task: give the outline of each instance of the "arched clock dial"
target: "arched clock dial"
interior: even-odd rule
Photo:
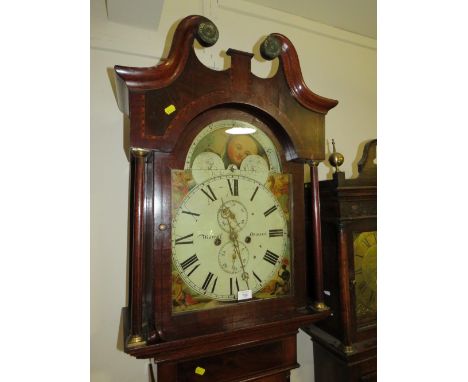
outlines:
[[[175,212],[172,224],[172,253],[174,267],[178,275],[191,290],[194,296],[221,301],[236,301],[239,291],[250,291],[254,294],[270,284],[278,277],[289,245],[287,219],[279,202],[273,193],[262,184],[251,178],[237,174],[216,176],[194,187],[185,197]]]
[[[222,163],[221,169],[231,170],[254,169],[252,173],[254,180],[256,175],[259,181],[265,182],[268,172],[281,173],[281,167],[278,153],[271,139],[261,130],[250,123],[234,119],[224,119],[215,121],[205,126],[195,138],[190,146],[186,157],[184,169],[209,169],[209,165],[213,162],[214,155],[218,157],[215,161],[218,165],[217,169],[221,168],[218,163]],[[234,129],[236,133],[229,133]],[[207,157],[206,153],[210,153]]]

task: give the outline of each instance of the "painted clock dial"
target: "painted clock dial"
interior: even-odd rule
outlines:
[[[243,291],[254,299],[268,299],[290,294],[292,274],[291,264],[290,223],[290,175],[281,173],[280,160],[274,144],[262,130],[247,122],[231,119],[224,119],[210,123],[201,130],[190,145],[183,170],[172,170],[172,266],[173,276],[172,289],[173,313],[199,309],[207,309],[239,301]]]
[[[172,226],[173,312],[177,313],[191,310],[212,308],[240,300],[238,292],[245,292],[254,299],[269,299],[290,294],[291,290],[292,273],[290,268],[291,260],[289,201],[289,174],[270,174],[265,185],[250,177],[243,175],[242,171],[214,176],[199,184],[194,181],[191,170],[173,170],[173,217]]]
[[[195,187],[184,199],[173,218],[173,232],[172,247],[174,264],[181,278],[196,294],[216,300],[225,301],[237,300],[239,291],[250,290],[253,295],[275,278],[282,263],[288,242],[288,227],[284,212],[273,194],[266,187],[252,179],[241,175],[217,176]]]

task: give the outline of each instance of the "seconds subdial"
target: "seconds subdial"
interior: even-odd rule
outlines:
[[[248,213],[246,208],[240,201],[234,200],[229,200],[224,202],[218,212],[217,217],[219,226],[226,232],[230,233],[232,229],[233,231],[240,232],[246,226],[248,219]]]
[[[239,241],[240,260],[237,252],[236,254],[237,250],[233,242],[228,242],[222,246],[218,254],[218,260],[220,268],[224,271],[231,274],[235,274],[239,273],[243,271],[242,265],[247,266],[250,257],[249,252],[245,244]]]

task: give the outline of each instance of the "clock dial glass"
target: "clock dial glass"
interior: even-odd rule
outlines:
[[[355,290],[356,302],[356,312],[358,318],[364,317],[371,314],[375,314],[377,310],[377,231],[369,231],[367,232],[354,233],[353,237],[354,257]]]
[[[184,170],[172,170],[172,291],[173,313],[224,306],[246,300],[270,299],[290,295],[292,282],[290,231],[290,175],[281,173],[280,162],[274,144],[259,128],[249,134],[231,134],[224,132],[234,126],[255,128],[246,122],[223,120],[210,124],[198,134],[190,148]]]

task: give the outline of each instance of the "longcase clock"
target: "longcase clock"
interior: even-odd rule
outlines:
[[[270,34],[263,43],[261,51],[264,59],[279,59],[279,69],[273,77],[265,79],[254,76],[249,69],[253,54],[229,49],[230,68],[222,71],[209,69],[199,62],[193,48],[194,38],[205,47],[216,43],[219,31],[211,21],[201,16],[189,16],[182,20],[176,29],[168,57],[159,65],[147,68],[115,66],[119,108],[130,118],[131,184],[130,207],[130,266],[129,305],[123,309],[125,352],[138,358],[153,358],[158,365],[158,381],[282,381],[288,378],[290,370],[298,366],[296,359],[296,336],[298,328],[326,318],[331,312],[324,303],[321,246],[306,252],[305,235],[320,237],[318,192],[311,196],[310,214],[316,217],[316,223],[306,233],[304,209],[303,168],[305,162],[311,166],[312,179],[318,186],[316,166],[324,159],[324,122],[326,113],[338,103],[310,92],[303,81],[296,52],[290,41],[281,34]],[[312,264],[314,271],[309,277],[305,271],[307,264]],[[307,288],[314,290],[311,299],[307,294]]]
[[[366,143],[362,157],[358,164],[359,176],[354,179],[346,179],[344,173],[338,170],[333,175],[333,179],[320,182],[320,196],[322,220],[325,302],[332,310],[332,315],[322,322],[306,327],[305,331],[311,335],[314,345],[315,381],[334,382],[375,381],[377,377],[377,250],[377,168],[376,161],[377,139]],[[338,157],[331,155],[335,162]],[[310,189],[310,185],[306,190],[306,196]]]

